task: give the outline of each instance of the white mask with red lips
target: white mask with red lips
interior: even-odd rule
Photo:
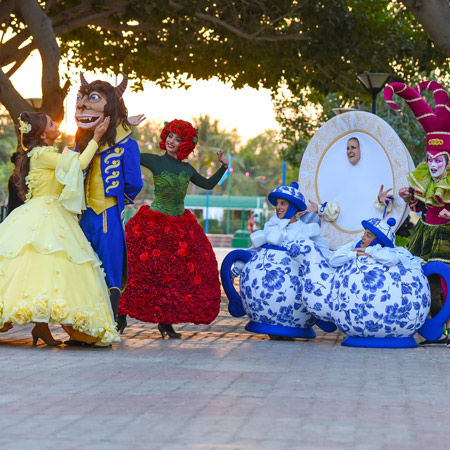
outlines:
[[[433,180],[438,180],[442,178],[446,175],[448,162],[446,156],[441,154],[434,157],[428,153],[427,158],[427,162],[431,176],[432,176]]]

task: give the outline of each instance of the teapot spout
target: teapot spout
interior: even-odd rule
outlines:
[[[242,261],[246,263],[250,260],[252,255],[249,251],[241,249],[234,250],[227,255],[224,259],[221,266],[220,273],[222,284],[229,301],[228,309],[231,315],[235,317],[243,317],[246,313],[242,304],[242,300],[240,295],[235,288],[231,276],[231,271],[233,264],[237,261]]]
[[[441,310],[432,318],[427,318],[423,326],[417,331],[421,336],[430,341],[435,341],[441,337],[442,333],[442,328],[447,322],[450,317],[450,291],[447,290],[446,300]],[[443,277],[447,285],[450,286],[450,268],[446,263],[432,261],[423,266],[423,270],[426,276],[433,274],[437,274]]]

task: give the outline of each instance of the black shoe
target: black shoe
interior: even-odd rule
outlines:
[[[127,319],[126,321],[127,316],[126,315],[118,314],[117,317],[116,324],[116,328],[118,332],[118,333],[123,334],[124,330],[127,326]]]
[[[63,343],[68,346],[80,347],[99,348],[110,348],[113,346],[110,344],[107,346],[96,345],[98,344],[96,343],[89,343],[81,341],[75,340],[68,340]]]
[[[69,339],[71,340],[64,341],[64,344],[68,346],[81,347],[88,347],[91,345],[87,343],[82,341],[75,340]]]
[[[181,334],[176,332],[170,324],[165,324],[159,323],[158,325],[158,329],[160,332],[163,339],[165,338],[165,334],[167,334],[169,338],[181,339]]]
[[[106,349],[110,349],[112,348],[112,344],[110,344],[106,346],[99,345],[95,343],[92,343],[87,345],[91,348]]]
[[[421,347],[429,346],[433,346],[450,347],[450,342],[447,334],[444,337],[438,340],[434,341],[430,341],[426,340],[419,343],[418,345]]]
[[[276,340],[293,341],[294,339],[294,338],[286,336],[282,336],[270,334],[268,335],[271,341],[272,340]]]

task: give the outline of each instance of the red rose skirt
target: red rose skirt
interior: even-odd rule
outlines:
[[[203,230],[197,222],[193,214],[186,210],[182,216],[170,216],[154,210],[145,205],[126,223],[126,237],[128,249],[128,283],[120,301],[119,314],[125,314],[144,322],[170,324],[191,322],[195,324],[209,324],[216,318],[219,312],[221,296],[217,262],[211,246]]]

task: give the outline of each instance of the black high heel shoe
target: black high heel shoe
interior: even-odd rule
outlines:
[[[181,334],[176,332],[170,324],[166,324],[158,323],[158,329],[160,332],[163,339],[165,338],[165,334],[167,334],[169,338],[181,339],[182,335]]]
[[[123,334],[124,330],[127,326],[127,319],[126,321],[127,316],[125,315],[119,314],[117,317],[116,324],[116,328],[118,332],[118,333]]]

